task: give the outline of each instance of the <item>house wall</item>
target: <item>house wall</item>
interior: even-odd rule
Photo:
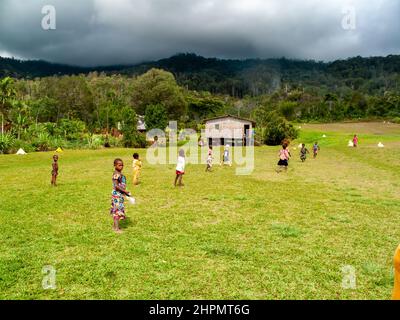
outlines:
[[[222,138],[229,139],[242,139],[244,134],[244,126],[248,124],[251,133],[253,128],[252,122],[233,118],[222,118],[220,119],[210,120],[206,122],[205,127],[205,131],[207,139],[208,138],[218,139]],[[216,125],[219,125],[219,129],[216,128]]]

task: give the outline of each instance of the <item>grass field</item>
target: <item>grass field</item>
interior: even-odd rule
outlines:
[[[127,187],[137,199],[137,206],[128,208],[129,219],[123,223],[124,233],[119,235],[112,232],[112,219],[108,216],[111,187],[112,163],[115,157],[123,157],[126,165],[125,173],[130,180],[131,150],[119,149],[92,151],[67,151],[60,156],[59,188],[50,188],[51,153],[38,153],[20,157],[13,155],[0,155],[0,299],[390,299],[393,282],[392,260],[394,252],[400,241],[399,215],[400,209],[400,126],[374,123],[329,125],[303,125],[300,138],[291,145],[292,159],[287,173],[276,174],[275,169],[279,147],[260,147],[255,150],[256,166],[251,176],[236,176],[234,168],[214,166],[214,172],[206,174],[204,165],[188,165],[183,189],[173,188],[174,165],[155,166],[144,163],[141,185],[137,188]],[[321,152],[317,160],[309,159],[302,164],[294,147],[305,141],[310,149],[315,139],[320,142]],[[49,290],[42,289],[42,267],[52,265],[57,271],[57,289]],[[356,289],[343,289],[343,266],[352,266],[356,273]],[[353,134],[358,129],[361,146],[356,149],[346,147]],[[378,141],[386,144],[384,149],[377,148]],[[144,161],[146,151],[138,150]]]

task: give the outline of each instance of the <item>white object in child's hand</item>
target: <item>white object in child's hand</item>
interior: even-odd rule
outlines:
[[[127,197],[128,200],[131,205],[135,205],[136,203],[136,199],[133,197]]]

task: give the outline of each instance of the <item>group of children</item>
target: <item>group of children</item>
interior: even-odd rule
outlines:
[[[223,158],[220,164],[221,166],[224,165],[232,166],[232,163],[230,159],[230,145],[228,144],[224,147]],[[213,148],[211,144],[209,147],[207,160],[206,163],[207,164],[206,169],[205,171],[210,173],[213,165]]]
[[[115,232],[120,233],[119,221],[125,219],[125,207],[124,202],[125,196],[131,197],[131,193],[126,190],[127,179],[122,173],[124,166],[124,162],[118,158],[114,160],[114,171],[112,179],[113,188],[112,192],[110,212],[113,217],[114,224],[113,228]],[[181,149],[178,156],[174,186],[184,187],[183,181],[183,177],[185,173],[185,166],[186,164],[185,153],[183,149]],[[279,159],[277,172],[287,171],[291,154],[288,147],[290,142],[284,141],[282,148],[279,152]],[[139,154],[135,153],[133,156],[133,185],[138,185],[142,166],[142,162],[139,158]],[[57,186],[57,180],[59,167],[58,164],[58,155],[53,156],[51,186]],[[221,165],[227,165],[232,166],[232,162],[230,160],[230,146],[226,145],[224,149]],[[210,172],[212,170],[213,162],[213,147],[209,146],[207,161],[206,172]],[[300,152],[300,159],[302,162],[306,161],[309,152],[304,143],[303,142]],[[317,141],[312,147],[313,153],[313,157],[315,160],[320,149]],[[356,147],[358,143],[358,139],[355,134],[353,141]]]
[[[287,170],[289,163],[289,159],[292,157],[290,152],[288,148],[289,144],[289,142],[288,141],[284,141],[282,145],[282,149],[279,152],[279,158],[277,171],[279,174],[282,170],[287,171]],[[300,150],[300,161],[305,162],[307,158],[307,154],[310,154],[309,150],[307,149],[305,144],[303,143]],[[313,158],[316,159],[320,149],[318,142],[315,142],[312,148],[313,152]]]

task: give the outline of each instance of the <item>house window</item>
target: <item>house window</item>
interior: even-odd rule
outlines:
[[[219,124],[215,124],[215,129],[218,130],[220,129],[220,125]]]

